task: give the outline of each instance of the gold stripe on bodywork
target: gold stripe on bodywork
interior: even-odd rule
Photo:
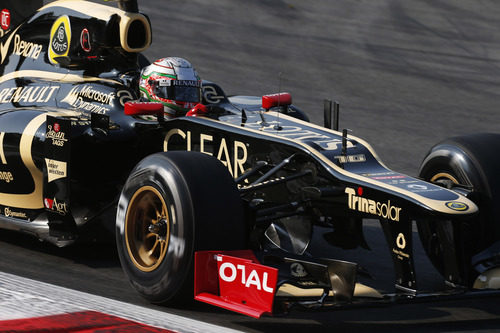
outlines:
[[[34,70],[20,70],[2,75],[0,78],[0,84],[12,79],[21,78],[39,78],[48,81],[57,81],[66,83],[87,82],[106,82],[123,85],[122,83],[116,80],[100,78],[98,77],[85,76],[73,74],[63,73],[56,73],[48,71]]]
[[[4,152],[3,145],[3,141],[5,133],[6,132],[1,132],[0,135],[0,157],[2,164],[7,164]]]
[[[319,297],[323,294],[324,290],[323,288],[301,288],[285,283],[278,290],[276,296],[281,297]],[[383,295],[375,289],[366,285],[356,282],[353,297],[366,297],[371,298],[382,299]],[[333,291],[329,291],[329,296],[334,296]]]
[[[26,127],[22,134],[20,142],[20,155],[24,165],[25,165],[32,177],[34,184],[34,192],[27,194],[14,194],[0,193],[0,204],[17,208],[34,209],[38,209],[43,208],[43,172],[37,168],[33,160],[31,150],[34,137],[37,130],[46,120],[46,114],[40,114],[31,120]]]
[[[7,55],[12,39],[15,35],[16,31],[20,28],[21,25],[20,25],[13,31],[12,31],[10,35],[5,42],[6,43],[0,43],[0,54],[1,56],[0,63],[1,65],[4,61]]]
[[[116,14],[121,15],[125,13],[124,11],[118,8],[105,5],[93,2],[78,0],[61,0],[59,1],[54,1],[43,6],[37,11],[41,11],[47,8],[56,7],[61,7],[73,10],[81,13],[85,15],[97,18],[103,20],[108,20],[112,15]]]

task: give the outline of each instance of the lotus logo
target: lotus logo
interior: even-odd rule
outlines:
[[[456,201],[449,201],[451,202],[446,202],[445,205],[449,208],[456,211],[465,211],[469,209],[468,205],[464,203]]]
[[[49,54],[49,59],[52,64],[56,64],[57,62],[55,59],[62,56],[67,56],[70,48],[71,36],[71,27],[69,18],[67,15],[63,15],[56,20],[53,24],[50,31]]]
[[[61,55],[65,54],[68,48],[68,41],[66,35],[64,24],[62,21],[57,30],[56,38],[53,39],[51,45],[53,52],[57,54],[57,55]]]
[[[291,275],[295,277],[300,278],[307,276],[308,274],[305,268],[302,264],[298,263],[292,263],[290,267]]]
[[[64,26],[65,25],[61,24],[58,29],[57,36],[58,40],[61,42],[63,42],[65,38],[65,35]]]

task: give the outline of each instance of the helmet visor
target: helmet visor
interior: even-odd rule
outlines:
[[[183,102],[201,102],[201,84],[199,81],[183,80],[160,80],[157,85],[155,89],[155,94],[161,98]]]

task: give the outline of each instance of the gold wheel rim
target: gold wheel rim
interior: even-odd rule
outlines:
[[[136,191],[129,203],[127,210],[125,221],[125,237],[128,254],[136,268],[144,272],[150,272],[156,269],[162,263],[165,258],[168,246],[169,238],[169,222],[167,206],[160,192],[155,188],[151,186],[143,186]]]

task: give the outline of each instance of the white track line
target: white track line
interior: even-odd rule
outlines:
[[[172,314],[167,313],[90,294],[6,273],[0,271],[0,320],[4,320],[35,317],[91,310],[97,311],[157,327],[182,332],[199,332],[230,333],[239,331]]]

